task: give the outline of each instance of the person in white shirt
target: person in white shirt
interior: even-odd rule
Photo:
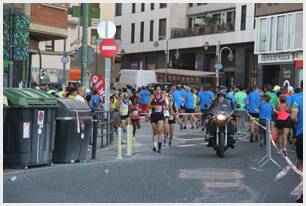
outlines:
[[[76,97],[75,98],[75,99],[80,101],[84,103],[85,105],[85,98],[84,100],[85,91],[84,87],[79,87],[78,89],[78,93]]]

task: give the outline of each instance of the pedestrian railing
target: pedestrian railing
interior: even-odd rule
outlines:
[[[114,118],[115,112],[113,111],[97,111],[94,113],[93,124],[93,133],[92,152],[92,159],[95,159],[96,157],[97,141],[99,137],[101,141],[100,148],[102,148],[113,143],[115,129],[114,131]]]

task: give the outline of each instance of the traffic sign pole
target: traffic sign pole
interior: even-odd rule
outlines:
[[[87,72],[88,68],[88,59],[87,61],[88,55],[87,57],[88,49],[88,42],[87,38],[88,38],[87,34],[88,30],[88,15],[89,7],[88,3],[83,3],[82,5],[83,9],[82,7],[83,28],[83,32],[82,45],[82,60],[81,69],[82,67],[81,74],[81,82],[82,86],[84,86],[86,90],[89,89],[89,84]]]
[[[111,67],[111,59],[109,58],[105,58],[105,83],[106,81],[105,89],[106,87],[105,94],[105,99],[106,111],[109,111],[110,109],[110,83]],[[105,37],[107,37],[108,31],[108,25],[106,22],[105,31]]]

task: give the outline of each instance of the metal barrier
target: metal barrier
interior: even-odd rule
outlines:
[[[97,139],[99,138],[101,139],[101,143],[100,148],[102,148],[105,146],[113,143],[114,135],[114,118],[115,112],[113,111],[97,111],[94,113],[93,124],[93,135],[92,154],[92,159],[95,159],[96,157]]]
[[[239,117],[237,117],[237,126],[236,139],[238,139],[244,141],[248,138],[249,134],[249,123],[248,118],[249,120],[248,113],[246,110],[237,110],[236,113],[239,114]]]
[[[267,142],[266,155],[259,161],[259,165],[264,159],[268,159],[260,166],[262,166],[268,162],[270,159],[275,165],[279,166],[271,157],[271,142],[275,149],[279,151],[280,150],[275,143],[272,137],[271,128],[270,123],[271,123],[270,121],[266,121],[266,125],[268,125],[269,126],[264,126],[255,121],[255,122],[257,125],[265,130],[266,130],[266,144]],[[295,173],[301,176],[303,176],[303,172],[300,171],[296,166],[289,158],[289,157],[280,152],[280,154],[290,167]],[[248,112],[249,117],[255,120],[254,116],[253,118]],[[270,128],[270,129],[267,130],[267,128]]]

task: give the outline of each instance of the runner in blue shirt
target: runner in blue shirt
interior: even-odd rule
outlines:
[[[270,96],[266,94],[262,94],[264,95],[261,95],[262,102],[258,105],[259,116],[260,120],[259,119],[259,124],[263,125],[265,128],[266,124],[266,120],[272,121],[273,104],[269,103],[270,99]],[[264,129],[260,127],[260,137],[261,141],[260,146],[264,148],[265,150],[266,142],[266,133],[265,129]]]
[[[259,90],[256,86],[253,86],[252,91],[244,100],[246,105],[245,109],[248,111],[251,116],[255,118],[259,118],[259,112],[258,114],[257,108],[261,102],[261,94]],[[251,132],[250,142],[254,142],[254,136],[256,142],[258,139],[259,134],[258,133],[258,126],[255,124],[255,120],[250,118],[250,123],[249,121]]]
[[[151,93],[146,87],[142,87],[142,88],[138,93],[139,97],[140,95],[140,99],[139,101],[140,107],[142,111],[142,113],[146,113],[149,112],[148,107],[149,102],[151,98]]]
[[[300,92],[300,96],[299,94],[295,99],[295,100],[291,109],[291,119],[295,122],[297,123],[295,137],[296,135],[296,140],[295,144],[297,157],[299,161],[297,165],[298,165],[298,169],[302,172],[303,172],[303,92]],[[301,202],[302,198],[302,194],[298,199],[297,202]],[[301,82],[301,91],[303,91],[303,79]],[[300,179],[302,182],[302,178],[300,175]]]
[[[192,93],[190,88],[187,88],[183,95],[185,111],[185,113],[194,113],[194,97],[193,93]],[[191,115],[186,115],[184,116],[184,120],[185,124],[187,121],[187,119],[188,117],[191,125],[191,129],[192,129],[196,128],[194,127],[195,119],[193,114]],[[184,128],[185,130],[186,128],[186,124]]]
[[[174,90],[172,94],[175,105],[178,110],[182,109],[181,108],[182,102],[182,94],[180,90],[176,87],[174,85],[173,90]]]
[[[209,109],[212,103],[214,98],[214,94],[213,92],[209,90],[209,86],[208,85],[204,85],[206,86],[203,86],[201,91],[199,92],[198,97],[198,102],[200,103],[200,107],[202,115],[201,114],[202,131],[204,131],[206,126],[205,123],[205,122],[207,118],[208,112],[209,114]]]

